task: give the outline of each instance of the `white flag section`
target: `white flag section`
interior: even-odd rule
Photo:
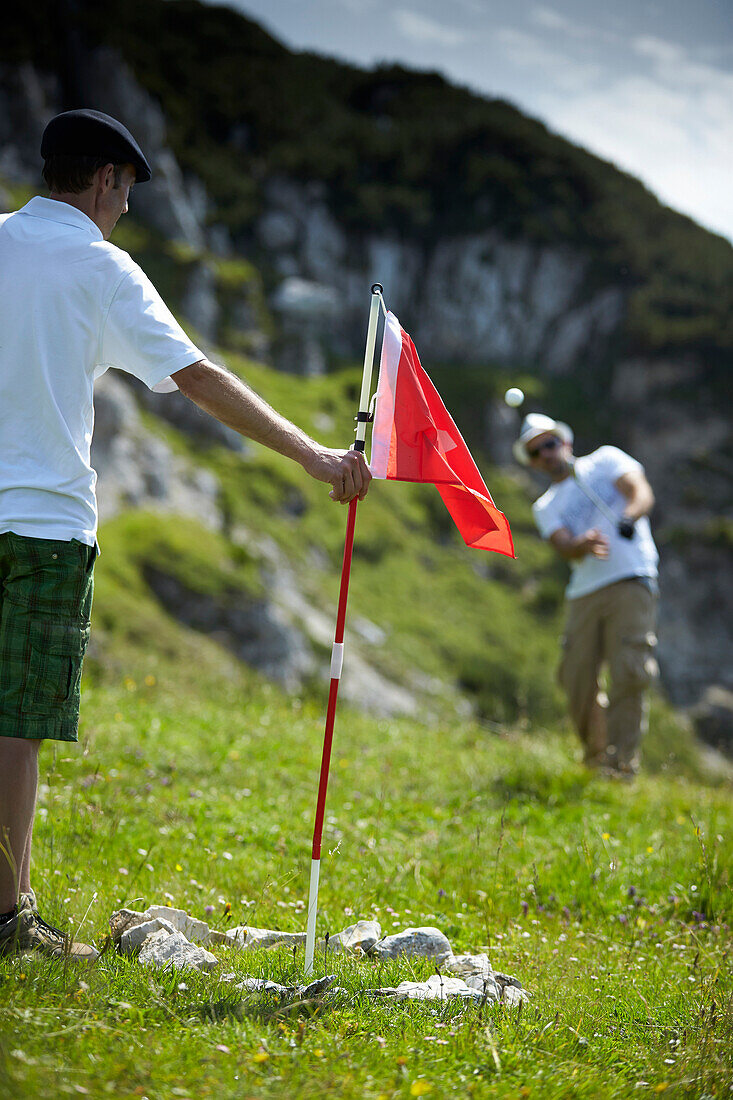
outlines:
[[[399,365],[402,352],[402,330],[398,320],[393,313],[389,312],[385,320],[372,438],[370,469],[373,477],[386,480],[390,452],[394,445],[395,417],[395,398]]]

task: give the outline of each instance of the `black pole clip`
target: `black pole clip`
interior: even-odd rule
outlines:
[[[371,294],[378,294],[382,295],[384,289],[381,283],[375,282],[371,287]]]
[[[374,412],[367,412],[359,411],[354,418],[355,422],[360,423],[372,423],[374,419]]]

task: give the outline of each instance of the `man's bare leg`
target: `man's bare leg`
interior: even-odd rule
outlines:
[[[38,752],[41,741],[18,738],[0,737],[0,840],[7,853],[0,851],[0,914],[11,911],[16,906],[19,891],[27,892],[30,888],[30,860],[31,840],[38,785]]]
[[[0,737],[0,838],[9,855],[0,852],[0,914],[11,913],[17,904],[19,892],[30,892],[30,858],[38,781],[38,752],[40,741]],[[58,958],[69,958],[78,962],[93,962],[100,954],[94,947],[78,942],[73,942],[61,931],[54,928],[26,908],[22,908],[0,926],[6,930],[1,945],[3,955],[13,950],[30,950]]]
[[[24,853],[19,876],[19,891],[22,895],[32,892],[30,871],[31,865],[32,839],[35,814],[35,806],[34,813],[29,825]]]

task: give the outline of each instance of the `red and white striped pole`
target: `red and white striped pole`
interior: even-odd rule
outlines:
[[[313,971],[322,835],[338,690],[343,664],[345,622],[358,497],[349,503],[336,626],[331,661],[331,676],[313,837],[305,954],[305,974],[309,976]],[[371,381],[382,286],[376,282],[371,289],[372,294],[367,333],[356,436],[353,449],[364,452],[366,428],[368,422]]]

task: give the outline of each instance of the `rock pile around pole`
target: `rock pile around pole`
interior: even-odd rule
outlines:
[[[383,938],[379,921],[360,920],[319,942],[318,949],[325,961],[329,955],[344,954],[371,959],[427,958],[435,962],[436,972],[425,981],[404,981],[397,986],[364,990],[371,997],[387,1000],[444,1000],[456,998],[468,1003],[499,1003],[511,1006],[519,1005],[531,996],[517,978],[494,971],[486,954],[454,954],[450,941],[439,929],[432,927],[409,928]],[[140,964],[161,968],[191,969],[203,972],[214,971],[220,962],[207,947],[218,944],[246,950],[287,948],[292,951],[304,946],[305,934],[242,925],[220,932],[180,909],[154,905],[142,912],[125,909],[116,912],[109,918],[111,938],[120,954],[137,957]],[[329,974],[306,985],[286,986],[261,978],[245,978],[237,983],[235,974],[224,974],[222,978],[233,982],[239,991],[252,993],[261,992],[274,994],[282,998],[308,998],[344,992],[334,985],[336,977]]]

